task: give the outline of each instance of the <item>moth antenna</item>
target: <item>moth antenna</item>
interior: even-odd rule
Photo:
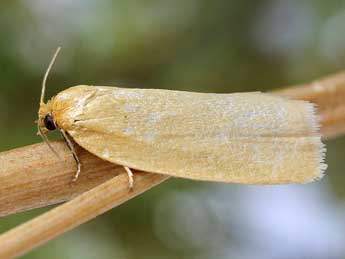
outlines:
[[[47,145],[51,151],[55,154],[58,159],[62,160],[61,156],[59,154],[52,146],[47,136],[44,134],[38,124],[38,135],[40,135],[42,139]]]
[[[46,82],[51,69],[55,62],[56,58],[58,55],[61,49],[61,47],[58,47],[54,54],[50,63],[45,73],[42,84],[41,97],[40,102],[41,104],[44,103],[44,99],[46,90]]]

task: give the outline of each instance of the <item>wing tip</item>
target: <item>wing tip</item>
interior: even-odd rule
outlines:
[[[325,162],[326,156],[326,150],[327,152],[326,146],[322,141],[322,135],[320,132],[321,127],[320,118],[317,114],[317,105],[313,103],[309,102],[307,102],[306,101],[307,105],[306,107],[308,116],[307,115],[308,123],[309,125],[314,137],[313,140],[315,148],[315,159],[314,157],[316,171],[314,175],[310,178],[306,180],[306,184],[307,183],[322,179],[326,172],[326,170],[328,166]]]

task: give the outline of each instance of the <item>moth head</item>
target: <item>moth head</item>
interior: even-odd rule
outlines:
[[[49,131],[53,131],[57,129],[58,128],[55,121],[54,117],[52,113],[51,104],[49,100],[48,103],[41,103],[38,114],[38,121],[37,121],[39,129],[39,133],[47,134]]]

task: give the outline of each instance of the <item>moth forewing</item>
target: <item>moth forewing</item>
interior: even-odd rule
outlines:
[[[259,183],[276,184],[294,182],[305,183],[321,177],[325,169],[324,158],[325,149],[322,143],[314,107],[311,103],[286,99],[268,94],[256,93],[212,94],[152,89],[130,89],[96,86],[76,86],[63,91],[50,101],[49,107],[59,127],[64,130],[81,146],[95,155],[105,160],[128,167],[145,171],[199,180],[203,180],[252,184]]]

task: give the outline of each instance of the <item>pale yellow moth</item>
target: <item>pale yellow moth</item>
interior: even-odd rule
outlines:
[[[38,128],[42,135],[57,128],[61,131],[72,150],[78,163],[77,177],[80,171],[80,163],[74,151],[72,139],[82,147],[102,159],[124,166],[128,173],[132,174],[130,168],[150,172],[192,179],[233,183],[258,184],[304,183],[321,178],[327,166],[324,163],[325,149],[322,143],[314,105],[305,101],[292,100],[273,95],[256,92],[224,94],[202,93],[153,89],[129,89],[114,87],[80,85],[69,88],[61,92],[44,104],[45,80],[56,54],[44,78],[38,124]]]

